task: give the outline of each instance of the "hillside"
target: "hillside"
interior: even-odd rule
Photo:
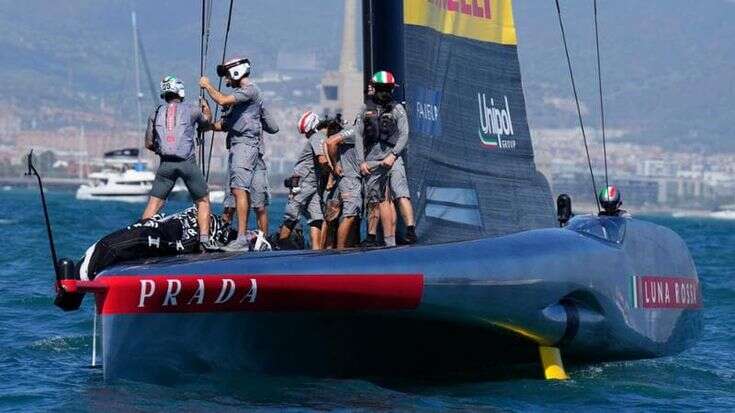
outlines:
[[[599,17],[606,111],[609,127],[630,131],[629,139],[654,142],[667,146],[684,146],[694,149],[703,147],[735,150],[731,129],[735,114],[735,43],[731,41],[735,36],[735,2],[720,0],[699,1],[673,0],[640,1],[630,0],[601,1],[599,5]],[[531,126],[538,128],[564,127],[576,124],[576,116],[554,1],[515,0],[515,15],[519,33],[520,53]],[[575,72],[584,106],[589,110],[585,122],[592,127],[599,127],[597,80],[592,1],[582,2],[566,0],[562,3]]]
[[[170,72],[180,75],[193,88],[199,65],[200,2],[193,0],[126,1],[118,0],[23,1],[0,0],[0,107],[9,105],[20,110],[24,127],[55,128],[67,124],[86,123],[93,127],[110,127],[121,119],[129,123],[134,117],[130,10],[137,10],[142,37],[155,81]],[[609,127],[628,131],[624,138],[676,146],[735,150],[730,130],[731,119],[735,119],[735,44],[730,40],[735,38],[735,3],[724,0],[691,1],[679,0],[648,1],[620,0],[600,2],[601,42]],[[259,72],[275,69],[278,53],[316,52],[319,66],[329,69],[337,64],[341,29],[342,1],[336,0],[263,2],[252,0],[237,0],[231,36],[231,50],[251,55]],[[520,40],[519,47],[531,127],[540,129],[573,127],[576,123],[566,66],[553,1],[515,0],[515,14]],[[577,75],[589,126],[598,126],[592,2],[564,1],[565,17]],[[210,66],[219,59],[227,1],[215,1]],[[148,85],[144,77],[142,90],[148,95]]]
[[[67,120],[85,122],[86,117],[74,111],[89,111],[123,117],[130,122],[134,117],[134,94],[132,36],[130,12],[136,10],[142,39],[155,83],[166,74],[176,74],[188,84],[190,93],[196,91],[194,85],[199,71],[201,2],[193,0],[130,1],[116,0],[77,0],[61,2],[31,0],[23,2],[0,0],[0,7],[0,102],[22,107],[59,107],[69,112]],[[247,54],[261,73],[274,68],[278,52],[297,52],[305,50],[317,52],[325,67],[335,67],[338,58],[341,27],[341,2],[337,0],[320,0],[320,8],[295,0],[279,1],[277,5],[263,7],[263,1],[235,1],[229,47],[232,53]],[[209,61],[210,70],[221,57],[228,1],[214,1]],[[25,128],[32,122],[42,128],[59,126],[32,112],[24,114]],[[143,74],[142,89],[148,103],[148,83]],[[104,119],[95,119],[100,125],[91,126],[105,126]]]

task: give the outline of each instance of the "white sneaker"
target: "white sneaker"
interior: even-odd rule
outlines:
[[[268,251],[272,250],[272,246],[267,240],[265,235],[262,231],[258,230],[256,232],[255,230],[256,240],[253,247],[253,251]]]
[[[200,242],[200,250],[203,251],[213,252],[222,250],[223,246],[221,243],[213,239],[209,239],[211,240],[205,243]]]
[[[221,248],[222,251],[229,252],[238,252],[249,251],[249,242],[244,238],[238,237],[237,239],[231,242],[225,246]]]

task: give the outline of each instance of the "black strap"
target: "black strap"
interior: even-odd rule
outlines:
[[[160,138],[157,131],[156,126],[157,118],[160,110],[164,105],[160,104],[162,105],[158,105],[155,111],[153,118],[152,132],[151,132],[153,136],[153,143],[154,149],[158,146],[157,142]]]

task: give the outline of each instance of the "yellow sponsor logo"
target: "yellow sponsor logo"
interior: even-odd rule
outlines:
[[[471,39],[508,45],[517,45],[517,39],[512,10],[512,0],[404,0],[404,24],[428,27],[443,33]]]

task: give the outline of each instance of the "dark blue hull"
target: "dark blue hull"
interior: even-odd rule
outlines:
[[[332,276],[354,274],[379,280],[398,274],[420,274],[421,289],[415,304],[402,307],[391,284],[376,284],[371,296],[386,308],[349,308],[350,297],[360,303],[360,294],[329,291],[326,300],[346,301],[346,308],[288,307],[288,298],[277,305],[286,307],[210,309],[204,311],[161,306],[142,314],[135,311],[139,298],[142,305],[147,300],[145,286],[131,293],[131,310],[105,310],[104,295],[97,298],[103,313],[103,360],[106,379],[168,380],[183,372],[234,370],[240,372],[340,376],[484,377],[506,371],[508,367],[538,362],[538,346],[559,347],[565,360],[584,362],[655,357],[680,352],[699,338],[702,329],[701,298],[696,272],[686,246],[672,231],[641,221],[616,218],[607,221],[589,217],[577,219],[574,229],[535,230],[502,237],[438,245],[346,252],[284,252],[194,256],[125,265],[107,270],[96,280],[198,277],[228,275],[258,278],[258,299],[268,299],[268,276],[308,277],[328,280]],[[294,287],[287,297],[295,299],[315,292]],[[181,293],[178,306],[195,299]],[[619,229],[619,233],[595,232],[604,227]]]

